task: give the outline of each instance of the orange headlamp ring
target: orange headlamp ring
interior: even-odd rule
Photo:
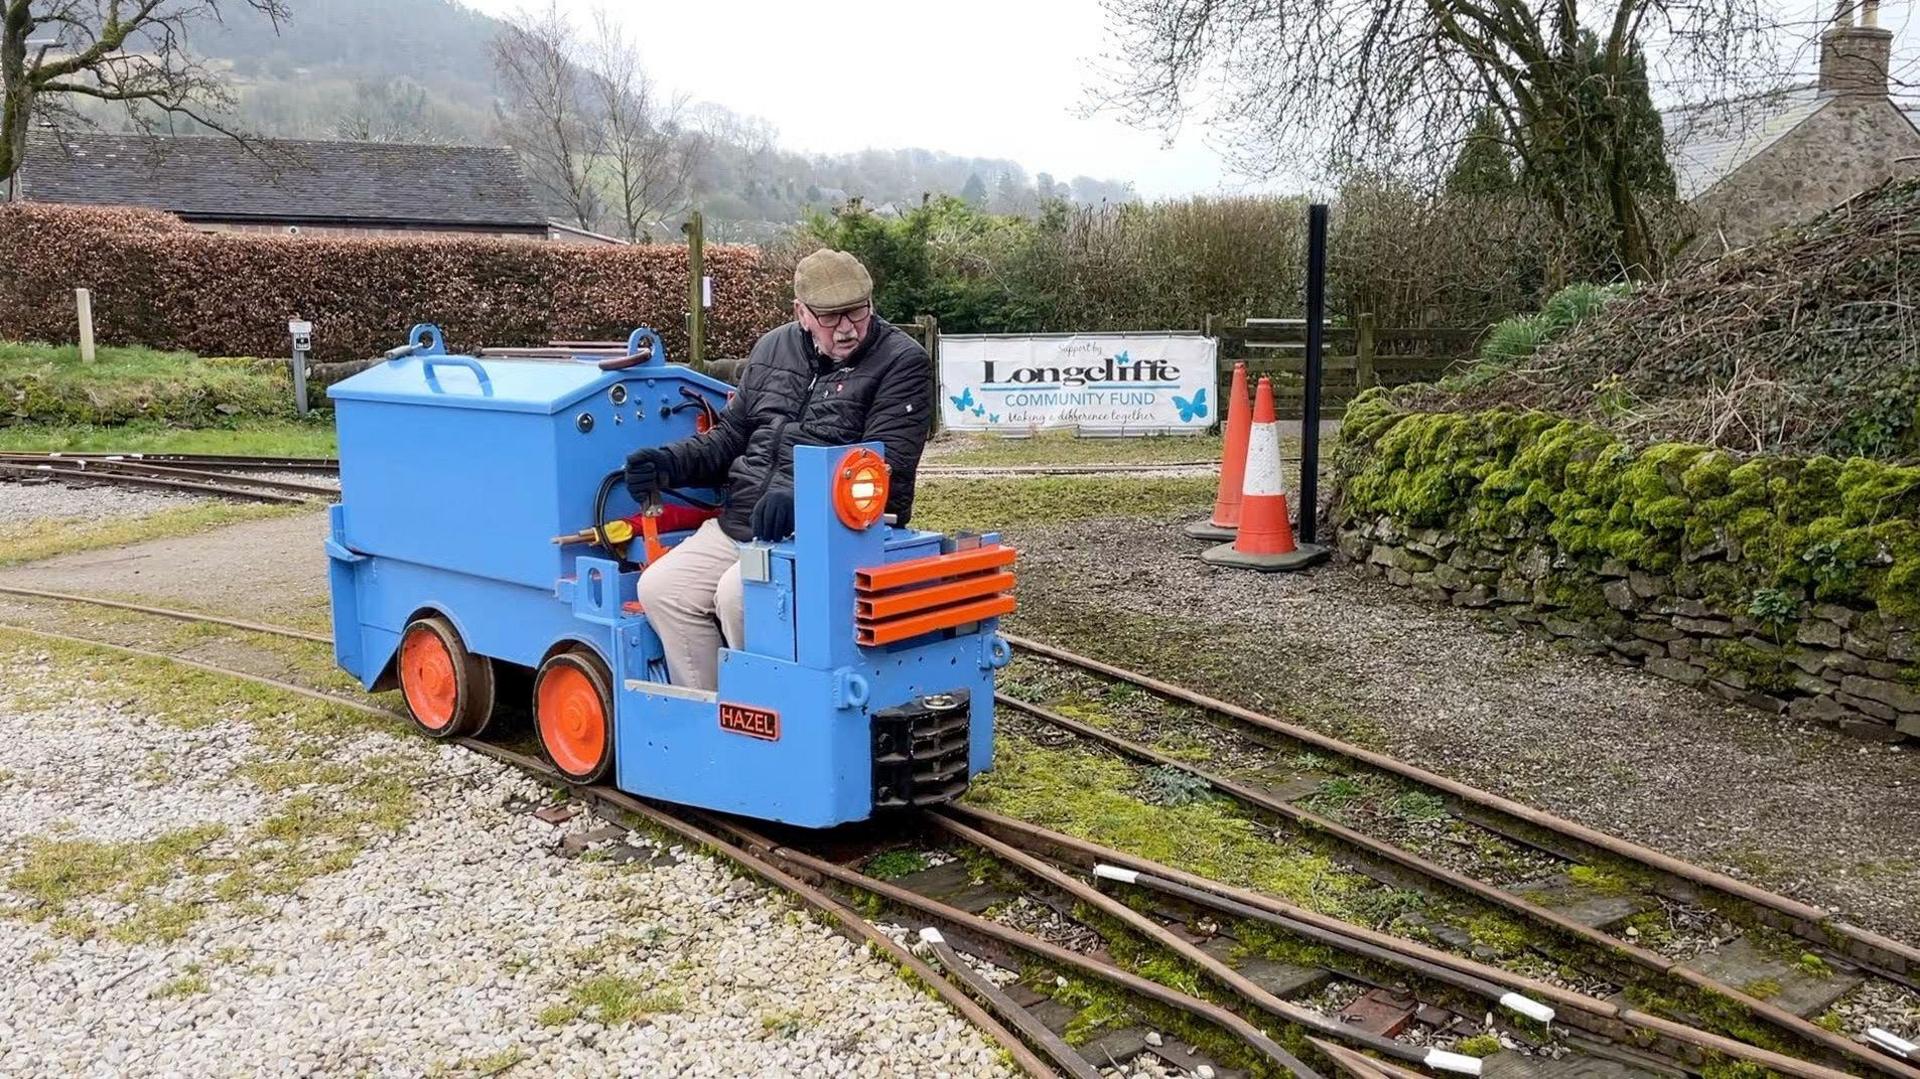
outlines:
[[[868,528],[883,517],[890,490],[890,470],[883,457],[866,448],[855,448],[847,453],[837,465],[833,489],[834,508],[841,522],[849,528],[858,531]]]

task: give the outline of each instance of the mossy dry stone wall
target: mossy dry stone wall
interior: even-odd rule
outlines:
[[[1743,460],[1705,446],[1670,444],[1635,450],[1594,425],[1532,413],[1406,413],[1374,394],[1356,403],[1341,437],[1332,515],[1342,558],[1439,602],[1486,611],[1505,625],[1549,633],[1576,650],[1607,656],[1754,707],[1829,724],[1860,737],[1889,741],[1920,737],[1920,469],[1856,459],[1762,457]]]

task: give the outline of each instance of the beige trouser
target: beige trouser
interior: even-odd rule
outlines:
[[[644,571],[638,586],[638,598],[661,641],[673,685],[704,690],[717,689],[718,654],[723,636],[728,647],[740,648],[744,642],[743,591],[738,557],[740,545],[723,533],[715,520],[707,520],[693,534]]]

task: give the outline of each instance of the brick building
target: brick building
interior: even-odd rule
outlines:
[[[1841,0],[1841,11],[1821,39],[1818,81],[1766,94],[1670,110],[1663,114],[1664,133],[1679,192],[1701,216],[1700,246],[1707,254],[1747,244],[1780,227],[1807,219],[1896,174],[1908,175],[1920,167],[1920,128],[1889,96],[1888,70],[1893,33],[1878,26],[1878,0],[1864,0],[1857,26],[1850,0]]]
[[[347,141],[265,140],[244,145],[226,137],[173,137],[37,131],[30,133],[24,163],[10,184],[9,199],[52,203],[127,206],[163,210],[207,231],[246,231],[328,236],[406,235],[448,233],[551,239],[548,219],[511,149]]]

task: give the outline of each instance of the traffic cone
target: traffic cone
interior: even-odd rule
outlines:
[[[1329,548],[1296,543],[1290,520],[1288,501],[1281,478],[1279,434],[1270,380],[1262,376],[1258,383],[1246,458],[1240,525],[1235,540],[1212,547],[1202,553],[1203,560],[1211,564],[1257,569],[1268,572],[1303,569],[1329,557]]]
[[[1242,493],[1251,425],[1245,362],[1237,362],[1234,367],[1229,400],[1226,407],[1226,421],[1220,475],[1214,507],[1209,519],[1192,522],[1183,529],[1185,535],[1195,539],[1226,540],[1234,538],[1242,517]]]

